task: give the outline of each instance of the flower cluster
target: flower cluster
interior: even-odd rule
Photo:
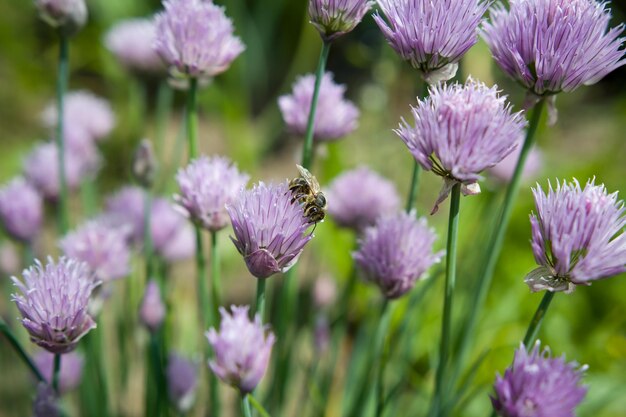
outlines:
[[[23,178],[19,177],[12,180],[0,190],[0,218],[5,229],[9,235],[18,240],[28,242],[32,242],[38,235],[42,227],[44,214],[43,211],[43,201],[41,196],[34,187]]]
[[[353,30],[358,25],[374,3],[372,0],[309,0],[308,11],[311,23],[316,27],[324,41],[330,41]]]

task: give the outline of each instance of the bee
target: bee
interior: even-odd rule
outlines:
[[[289,190],[292,195],[291,204],[295,203],[296,201],[304,206],[304,215],[310,223],[314,223],[321,222],[325,216],[325,211],[327,203],[324,194],[320,191],[320,186],[316,178],[304,167],[297,165],[297,167],[300,172],[300,176],[290,181],[289,186]]]

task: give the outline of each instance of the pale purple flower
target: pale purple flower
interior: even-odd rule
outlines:
[[[497,375],[494,387],[495,394],[491,399],[495,411],[502,417],[575,417],[575,409],[584,398],[588,389],[580,383],[587,366],[580,366],[575,362],[567,362],[564,356],[552,358],[549,349],[545,348],[540,352],[540,345],[538,341],[531,351],[527,352],[522,344],[516,351],[512,366],[506,370],[504,376]]]
[[[156,28],[154,19],[150,18],[134,18],[121,21],[111,27],[104,38],[104,42],[108,50],[112,52],[120,63],[130,71],[140,73],[165,73],[166,69],[160,57],[153,47],[156,40]]]
[[[154,44],[155,49],[167,65],[171,67],[174,76],[183,75],[196,78],[212,77],[225,71],[236,57],[242,53],[245,48],[240,39],[233,35],[234,29],[232,21],[225,14],[224,8],[217,6],[210,0],[165,0],[163,5],[165,10],[156,16],[156,40]]]
[[[249,190],[242,190],[237,200],[227,206],[227,210],[230,216],[235,237],[231,239],[239,252],[243,257],[250,273],[257,278],[266,278],[278,272],[285,272],[295,264],[305,245],[311,239],[313,235],[305,233],[310,224],[304,216],[302,204],[291,203],[291,194],[285,181],[277,185],[260,182]]]
[[[453,78],[458,68],[458,62],[462,57],[478,40],[478,27],[491,1],[472,0],[378,0],[383,16],[378,13],[374,14],[374,19],[392,48],[406,61],[421,72],[427,82],[433,84]]]
[[[309,0],[308,11],[310,21],[318,30],[324,41],[330,41],[353,30],[360,22],[373,5],[375,1],[367,0]]]
[[[433,229],[429,228],[425,218],[415,219],[415,212],[409,213],[401,212],[394,215],[380,217],[374,226],[366,229],[363,236],[359,241],[359,249],[353,255],[354,260],[364,273],[364,279],[377,285],[386,299],[396,299],[412,289],[416,281],[421,278],[432,265],[440,261],[443,252],[433,253],[433,245],[436,239],[436,235]]]
[[[248,182],[250,176],[240,172],[235,164],[225,157],[215,156],[211,157],[201,156],[179,170],[176,178],[180,191],[180,195],[176,196],[176,200],[188,214],[191,220],[207,230],[214,231],[220,230],[227,226],[229,218],[225,206],[233,201]]]
[[[22,177],[17,177],[12,180],[0,190],[0,217],[5,230],[9,235],[18,240],[26,242],[31,242],[37,237],[41,230],[44,216],[43,198],[35,188]]]
[[[190,410],[195,400],[198,381],[198,368],[195,363],[175,353],[171,353],[168,358],[166,374],[169,398],[179,412],[184,414]]]
[[[63,415],[58,404],[58,397],[51,385],[41,382],[37,385],[37,393],[33,403],[33,417],[60,417]]]
[[[92,329],[96,327],[96,323],[88,313],[87,309],[92,291],[100,284],[94,278],[87,264],[71,259],[62,257],[55,263],[51,257],[44,267],[39,260],[35,260],[35,265],[23,271],[23,281],[13,277],[14,284],[20,292],[12,295],[12,299],[23,317],[21,321],[28,332],[32,341],[52,353],[66,353],[73,350],[80,339]]]
[[[595,185],[594,180],[588,181],[584,188],[575,179],[570,183],[558,182],[555,190],[550,183],[547,195],[538,184],[533,190],[537,212],[530,215],[532,230],[532,249],[536,261],[540,266],[527,275],[525,281],[533,291],[543,290],[572,292],[577,285],[590,285],[593,281],[613,276],[626,271],[626,236],[623,232],[626,222],[624,203],[618,199],[617,193],[608,194],[604,185]]]
[[[65,96],[63,111],[64,130],[68,130],[72,129],[81,130],[86,137],[90,138],[94,141],[98,141],[107,137],[115,127],[116,119],[110,104],[107,100],[97,96],[86,90],[69,91]],[[44,125],[52,129],[57,125],[57,109],[55,104],[50,104],[42,114],[42,118]],[[68,136],[66,131],[63,136]]]
[[[105,208],[106,206],[106,214],[109,218],[112,224],[130,228],[130,240],[135,243],[143,241],[144,227],[145,200],[146,194],[142,188],[134,186],[125,186],[106,199]]]
[[[146,285],[144,294],[140,305],[139,314],[140,321],[146,328],[152,332],[155,332],[159,329],[165,318],[166,312],[166,308],[163,302],[160,289],[156,281],[151,279]]]
[[[501,4],[495,5],[490,14],[490,21],[483,26],[482,36],[489,46],[496,61],[503,71],[516,80],[532,93],[540,96],[572,91],[581,86],[593,84],[597,82],[613,70],[626,63],[622,46],[625,38],[618,38],[624,29],[624,24],[609,30],[610,11],[607,7],[607,2],[599,2],[595,0],[510,0],[510,11]]]
[[[91,269],[99,280],[106,282],[127,276],[130,271],[131,254],[127,243],[129,228],[122,227],[118,228],[112,227],[105,222],[91,221],[86,223],[74,231],[69,233],[60,241],[59,245],[65,255],[70,258],[85,262]]]
[[[82,354],[76,351],[72,351],[62,356],[61,365],[59,375],[59,389],[62,394],[70,391],[77,387],[81,380],[83,372],[84,358]],[[40,351],[34,358],[34,362],[48,383],[52,382],[55,355],[47,351]]]
[[[221,320],[219,332],[212,328],[206,333],[207,338],[215,353],[215,358],[209,361],[209,368],[224,382],[239,389],[243,393],[248,393],[254,390],[263,376],[268,366],[272,347],[275,341],[274,335],[262,324],[260,316],[256,315],[253,321],[248,317],[249,306],[232,306],[230,315],[224,308],[220,306]]]
[[[481,171],[494,166],[515,149],[523,139],[526,121],[521,113],[512,113],[510,105],[506,101],[506,96],[500,96],[496,86],[489,88],[484,84],[470,78],[465,84],[431,86],[429,98],[419,101],[417,107],[411,107],[416,127],[410,126],[404,119],[399,128],[395,131],[405,143],[419,164],[427,171],[431,171],[444,178],[444,185],[431,214],[436,212],[440,203],[445,200],[455,183],[461,183],[464,195],[478,194],[480,190],[478,183]]]
[[[321,81],[314,123],[314,139],[321,141],[335,140],[347,135],[356,129],[358,125],[359,111],[355,105],[344,97],[346,86],[334,83],[332,73],[326,71]],[[281,96],[278,100],[283,119],[289,130],[294,134],[303,136],[306,132],[307,124],[314,90],[315,76],[308,74],[297,79],[293,86],[293,94]]]
[[[191,224],[172,202],[163,198],[158,198],[153,200],[151,214],[151,234],[153,247],[156,254],[168,262],[175,262],[191,258],[195,252],[195,236],[193,228]]]
[[[395,184],[366,167],[361,167],[343,173],[336,177],[325,192],[328,202],[328,213],[339,226],[349,228],[362,232],[365,228],[374,224],[379,216],[394,213],[399,209],[400,199]]]
[[[512,178],[520,155],[522,144],[518,144],[520,145],[500,162],[494,166],[488,169],[490,176],[499,182],[505,184],[510,182]],[[543,153],[536,147],[532,147],[529,152],[521,175],[523,180],[527,180],[537,176],[543,165]]]
[[[88,13],[85,0],[34,0],[35,5],[38,10],[41,17],[46,23],[55,28],[61,28],[66,34],[72,34],[76,32],[86,24]]]

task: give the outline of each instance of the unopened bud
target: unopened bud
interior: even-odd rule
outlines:
[[[148,283],[146,287],[143,299],[140,306],[139,315],[142,324],[148,328],[152,332],[157,331],[163,322],[166,314],[166,310],[161,297],[161,293],[159,287],[155,281],[151,279]]]
[[[86,5],[84,0],[35,0],[35,5],[39,12],[42,19],[52,27],[60,29],[65,35],[72,35],[78,32],[86,23],[88,14]]]
[[[144,188],[151,188],[154,182],[158,168],[158,164],[152,144],[148,139],[143,139],[138,146],[133,156],[132,167],[132,174],[135,180]]]

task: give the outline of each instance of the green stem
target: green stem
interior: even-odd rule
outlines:
[[[218,309],[221,304],[221,292],[220,269],[219,256],[218,245],[217,232],[212,230],[211,235],[211,263],[212,285],[212,295],[213,307],[214,311],[213,314],[214,319],[219,317]]]
[[[505,234],[511,216],[514,203],[519,190],[523,171],[528,155],[535,141],[536,133],[545,103],[543,98],[536,105],[532,112],[528,129],[513,176],[507,190],[500,214],[486,252],[487,258],[484,264],[470,305],[471,307],[466,321],[463,325],[455,368],[453,376],[458,374],[468,352],[471,340],[474,335],[480,311],[484,304],[493,276],[496,264],[502,249]]]
[[[414,159],[414,164],[412,178],[406,208],[406,213],[410,212],[413,208],[417,193],[421,168],[418,162]]]
[[[97,196],[98,194],[96,189],[95,178],[88,178],[80,182],[80,191],[81,201],[83,208],[83,215],[88,218],[94,215],[97,209]]]
[[[384,371],[386,363],[384,356],[384,347],[391,316],[391,309],[389,308],[390,300],[385,299],[382,308],[381,316],[375,339],[376,349],[374,360],[376,364],[376,379],[375,377],[376,394],[375,398],[376,404],[376,417],[381,417],[383,413],[385,404],[384,395]]]
[[[147,281],[153,278],[153,264],[152,260],[153,250],[152,244],[151,221],[151,215],[152,195],[150,190],[146,190],[144,196],[144,254],[146,265],[146,281]]]
[[[244,417],[252,417],[252,413],[251,411],[249,399],[247,394],[242,393],[241,396],[241,406]]]
[[[302,166],[307,169],[310,169],[313,161],[313,148],[314,124],[321,82],[325,71],[326,64],[330,50],[331,42],[323,41],[317,68],[313,94],[309,113],[302,158]]]
[[[270,417],[270,415],[261,404],[252,394],[247,394],[247,398],[249,402],[257,411],[261,416],[262,417]]]
[[[540,329],[543,320],[553,298],[555,293],[550,291],[546,291],[530,323],[524,338],[523,343],[527,349],[531,349],[533,344],[537,338],[537,335]]]
[[[24,362],[29,368],[38,381],[42,382],[46,382],[45,378],[24,349],[17,338],[13,333],[4,320],[0,317],[0,333],[4,334],[7,339],[18,355]]]
[[[453,297],[456,278],[456,259],[459,215],[460,207],[460,190],[461,184],[457,183],[452,188],[451,195],[446,254],[446,274],[444,300],[439,361],[436,374],[434,401],[435,416],[438,416],[441,409],[445,372],[450,358]]]
[[[255,306],[256,310],[255,311],[261,318],[262,323],[266,322],[264,318],[265,314],[266,294],[266,279],[257,279],[257,285],[256,302]]]
[[[156,412],[156,416],[163,415],[166,408],[166,385],[159,339],[161,339],[157,333],[151,333],[150,338],[150,350],[151,364],[153,371],[153,375],[156,381],[149,381],[156,384],[156,395],[153,399]]]
[[[207,277],[206,258],[204,251],[204,243],[202,237],[202,229],[198,226],[195,227],[196,245],[196,256],[197,278],[198,303],[199,317],[203,331],[205,331],[211,323],[209,314],[210,304],[209,295],[207,285],[208,275]]]
[[[189,159],[195,159],[198,155],[198,127],[197,104],[197,79],[192,77],[189,81],[189,89],[187,93],[186,121],[189,152]]]
[[[64,121],[64,96],[67,89],[69,74],[69,41],[67,36],[60,32],[59,37],[59,56],[57,80],[56,86],[57,92],[57,114],[56,141],[58,157],[59,196],[58,207],[58,225],[60,234],[65,236],[69,227],[69,212],[68,189],[66,173],[65,158]]]
[[[61,354],[57,353],[54,356],[53,374],[52,377],[52,386],[53,390],[58,394],[56,395],[60,395],[59,388],[59,379],[61,364]]]

